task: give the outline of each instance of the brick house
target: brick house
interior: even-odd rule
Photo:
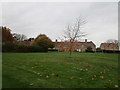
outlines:
[[[92,41],[88,42],[87,43],[87,39],[86,38],[85,42],[74,42],[71,44],[71,43],[67,41],[61,42],[57,42],[57,41],[56,39],[55,45],[55,49],[58,49],[58,51],[63,52],[68,52],[70,49],[70,45],[72,46],[71,50],[74,51],[81,52],[85,52],[88,47],[91,47],[92,49],[92,51],[96,51],[96,46]]]
[[[114,43],[101,43],[100,48],[102,50],[108,50],[115,51],[119,51],[119,45]]]

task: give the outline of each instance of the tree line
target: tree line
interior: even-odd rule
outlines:
[[[15,52],[47,52],[49,48],[53,48],[54,47],[54,43],[52,41],[47,35],[43,34],[39,34],[33,41],[31,45],[26,45],[20,42],[26,41],[30,41],[31,39],[32,38],[26,39],[28,38],[24,35],[23,34],[11,33],[11,30],[9,28],[5,27],[1,26],[3,27],[0,27],[0,28],[2,32],[2,51],[5,52],[12,52],[10,51]],[[78,17],[80,18],[77,18],[73,24],[71,24],[67,25],[66,29],[64,31],[63,37],[59,38],[69,42],[68,44],[70,55],[71,57],[72,51],[72,50],[74,47],[74,43],[79,41],[81,38],[86,36],[87,34],[84,32],[82,32],[83,25],[87,23],[86,20],[85,21],[82,17]],[[112,43],[119,44],[119,41],[118,40],[110,39],[105,42],[107,43]],[[92,51],[91,47],[87,48],[88,53],[89,52]],[[99,47],[97,50],[98,51],[100,51]]]
[[[54,47],[54,43],[52,41],[47,35],[43,34],[39,34],[31,43],[31,45],[24,44],[25,40],[26,42],[29,41],[27,42],[31,41],[30,38],[28,40],[26,36],[22,34],[12,33],[11,34],[11,29],[7,28],[8,27],[1,26],[0,29],[2,32],[2,52],[48,52],[48,48],[52,48]]]

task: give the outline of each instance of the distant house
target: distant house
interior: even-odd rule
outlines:
[[[70,45],[73,45],[72,46],[71,50],[74,51],[81,52],[85,52],[89,46],[90,47],[92,48],[92,51],[96,51],[96,45],[91,41],[89,42],[88,43],[86,38],[85,42],[74,42],[71,44],[69,44],[71,43],[67,41],[61,42],[57,42],[57,41],[56,39],[55,45],[55,49],[58,49],[58,51],[63,52],[68,52],[70,49]]]
[[[118,51],[119,49],[119,45],[114,43],[101,43],[100,48],[101,50],[105,50]]]

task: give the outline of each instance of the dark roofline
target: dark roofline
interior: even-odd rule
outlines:
[[[91,43],[95,46],[96,46],[92,41],[86,42],[82,42],[78,41],[78,43],[84,44],[88,44]],[[56,42],[59,43],[65,43],[63,42]],[[66,40],[65,42],[67,42]],[[55,41],[54,43],[56,43]]]

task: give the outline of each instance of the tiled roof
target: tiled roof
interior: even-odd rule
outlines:
[[[101,43],[101,46],[118,46],[118,44],[112,43]]]
[[[82,44],[87,45],[93,43],[91,44],[95,44],[92,42],[72,42],[77,45],[78,43],[78,45]],[[66,41],[64,42],[57,42],[57,44],[60,44],[71,43]]]

